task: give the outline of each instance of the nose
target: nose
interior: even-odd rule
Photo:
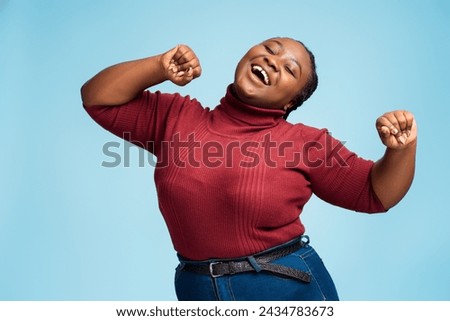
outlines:
[[[271,68],[276,72],[278,72],[278,67],[277,63],[274,58],[270,56],[266,56],[265,58],[264,56],[264,60],[270,68]]]

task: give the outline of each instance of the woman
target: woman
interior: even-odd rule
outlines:
[[[188,46],[180,45],[162,54],[109,67],[97,74],[82,87],[83,104],[93,119],[109,131],[146,149],[158,157],[155,179],[160,207],[180,260],[174,280],[179,300],[339,300],[334,284],[321,259],[310,245],[299,216],[313,192],[328,203],[361,212],[385,212],[401,200],[411,185],[414,175],[417,132],[414,116],[408,111],[388,112],[377,119],[376,128],[387,151],[378,162],[366,161],[347,149],[324,130],[287,122],[286,116],[311,96],[317,86],[314,56],[302,43],[289,38],[272,38],[252,47],[241,60],[236,69],[235,78],[217,107],[212,110],[205,108],[196,100],[176,94],[152,93],[144,89],[168,80],[182,87],[202,74],[198,58]]]

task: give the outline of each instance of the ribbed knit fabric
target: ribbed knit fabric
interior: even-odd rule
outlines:
[[[371,188],[370,175],[373,162],[360,158],[329,135],[327,131],[285,121],[282,110],[260,108],[244,104],[234,97],[230,86],[225,96],[214,110],[202,107],[198,101],[180,95],[144,92],[131,102],[122,106],[91,106],[85,108],[95,121],[114,134],[148,150],[157,156],[158,164],[155,170],[155,180],[160,208],[169,230],[176,251],[186,258],[193,260],[202,260],[214,258],[231,258],[253,254],[286,242],[304,233],[305,229],[300,219],[303,208],[313,193],[329,203],[356,211],[370,213],[386,211]]]

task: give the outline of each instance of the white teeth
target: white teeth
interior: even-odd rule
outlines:
[[[259,72],[262,76],[263,75],[265,85],[269,85],[269,78],[267,73],[262,67],[257,65],[253,65],[252,68],[253,72],[255,70]]]

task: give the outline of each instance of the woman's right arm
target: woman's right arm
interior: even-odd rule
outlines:
[[[145,89],[158,84],[164,81],[169,80],[178,85],[183,86],[201,75],[201,67],[198,59],[194,52],[187,45],[179,45],[162,54],[142,59],[120,63],[104,69],[84,84],[81,89],[82,102],[84,106],[92,106],[96,105],[109,106],[120,105],[129,102]]]

